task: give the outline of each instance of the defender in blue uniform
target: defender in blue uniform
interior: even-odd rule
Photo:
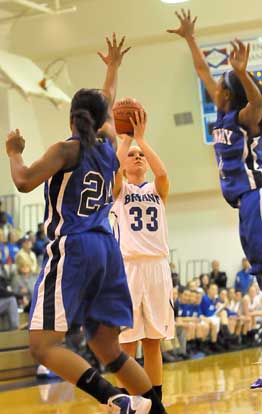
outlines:
[[[100,55],[107,65],[107,74],[104,87],[105,93],[111,100],[109,108],[107,98],[98,90],[81,89],[74,96],[71,106],[71,126],[73,137],[50,147],[42,158],[29,167],[24,166],[22,156],[24,141],[18,130],[9,134],[6,145],[10,161],[13,179],[18,189],[23,192],[30,191],[45,181],[45,195],[46,201],[45,224],[46,233],[49,239],[43,264],[35,289],[30,316],[30,344],[32,353],[37,360],[66,380],[75,384],[84,391],[123,414],[147,413],[160,414],[166,412],[158,399],[146,374],[136,362],[120,350],[118,339],[120,327],[133,326],[132,305],[120,250],[111,230],[109,219],[114,181],[119,166],[111,141],[106,138],[97,138],[107,132],[112,132],[112,142],[115,143],[113,124],[108,121],[108,112],[114,100],[118,68],[127,49],[122,51],[124,37],[118,46],[114,34],[112,44],[107,38],[108,48],[108,56]],[[73,322],[85,326],[89,337],[89,345],[109,371],[114,372],[129,392],[146,397],[134,397],[121,394],[120,390],[101,377],[85,360],[71,351],[60,346],[65,334]]]
[[[260,83],[251,73],[247,72],[247,68],[250,45],[245,46],[238,38],[232,43],[232,49],[229,58],[233,70],[223,74],[217,83],[212,76],[208,65],[195,39],[194,30],[196,18],[192,19],[189,10],[187,14],[183,9],[181,14],[176,13],[180,23],[180,28],[167,31],[177,34],[185,39],[191,51],[196,71],[203,82],[211,98],[216,105],[218,110],[217,120],[213,128],[214,145],[220,176],[221,187],[224,197],[232,207],[239,208],[240,228],[240,236],[243,249],[252,267],[251,271],[256,277],[261,290],[262,288],[262,219],[261,215],[262,189],[262,148],[261,137],[262,103],[261,87]],[[262,378],[251,387],[262,386]]]

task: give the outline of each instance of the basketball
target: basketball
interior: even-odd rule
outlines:
[[[133,133],[133,127],[130,121],[130,116],[135,122],[135,112],[142,110],[144,111],[143,107],[139,102],[132,98],[125,98],[115,103],[113,110],[114,118],[115,122],[116,130],[118,134],[128,134],[132,135]]]

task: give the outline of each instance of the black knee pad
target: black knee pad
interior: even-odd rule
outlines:
[[[119,356],[113,361],[111,362],[105,367],[108,372],[114,373],[118,372],[129,358],[129,357],[126,353],[122,352],[121,352]]]

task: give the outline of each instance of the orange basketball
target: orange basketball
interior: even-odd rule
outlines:
[[[128,134],[132,135],[133,133],[133,127],[130,121],[130,116],[135,122],[135,112],[142,110],[144,110],[143,106],[137,101],[135,99],[131,98],[125,98],[115,103],[113,110],[114,118],[115,122],[116,130],[118,134]]]

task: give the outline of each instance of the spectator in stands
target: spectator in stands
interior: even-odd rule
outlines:
[[[4,211],[3,208],[3,202],[0,198],[0,213],[5,213],[7,219],[7,223],[9,224],[13,227],[14,227],[14,223],[13,218],[9,213]]]
[[[35,283],[37,278],[37,276],[32,274],[31,271],[30,266],[25,263],[21,265],[19,270],[15,276],[12,281],[12,289],[14,293],[23,296],[23,305],[26,305],[31,301]]]
[[[228,290],[228,296],[229,302],[228,306],[230,310],[236,312],[238,316],[238,319],[235,333],[239,338],[241,334],[243,329],[244,321],[245,323],[245,318],[243,314],[242,303],[242,292],[239,290],[235,290],[233,287]]]
[[[210,328],[209,329],[209,324],[202,316],[201,301],[202,303],[202,294],[196,290],[190,290],[190,317],[192,318],[192,322],[195,322],[195,334],[196,338],[194,344],[196,352],[200,351],[205,353],[209,353],[207,342],[206,343],[209,332]]]
[[[197,318],[193,314],[193,310],[194,306],[191,302],[191,293],[189,288],[184,288],[180,287],[179,292],[177,303],[178,307],[178,311],[177,322],[182,326],[186,333],[187,345],[187,353],[192,354],[196,353],[196,346],[195,342],[196,338],[196,330]]]
[[[22,240],[21,241],[21,248],[17,254],[16,259],[17,272],[21,272],[21,267],[25,265],[26,263],[30,268],[30,272],[34,275],[38,274],[38,266],[37,259],[35,254],[32,250],[32,242],[29,237],[30,236],[24,236]]]
[[[7,244],[8,254],[7,262],[10,264],[15,264],[15,260],[16,256],[19,251],[18,241],[19,239],[16,229],[12,229],[9,233],[8,236],[8,240]]]
[[[44,225],[43,223],[39,223],[38,226],[38,230],[36,233],[35,238],[35,242],[32,249],[36,255],[37,256],[38,262],[40,262],[44,255],[46,244],[47,246],[48,241],[47,237],[46,237],[44,229]]]
[[[250,265],[247,259],[243,257],[242,262],[242,270],[237,273],[234,285],[235,289],[240,290],[241,290],[243,296],[246,294],[249,286],[253,283],[255,278],[254,276],[250,274]]]
[[[202,290],[205,295],[207,293],[210,282],[210,279],[208,274],[206,273],[200,275],[200,287]]]
[[[230,309],[229,302],[228,292],[227,289],[221,289],[219,293],[219,302],[225,305],[225,309],[227,313],[228,319],[228,327],[231,334],[235,334],[238,320],[238,313],[233,310]]]
[[[213,260],[211,264],[212,268],[212,270],[210,274],[210,283],[215,283],[218,287],[219,289],[224,288],[226,288],[227,284],[227,277],[226,272],[222,271],[220,271],[220,265],[218,260]]]
[[[241,306],[242,298],[242,292],[238,290],[237,289],[236,291],[234,287],[232,287],[228,289],[228,308],[232,311],[237,312],[235,313],[239,314]]]
[[[180,286],[180,279],[179,275],[176,271],[176,267],[174,263],[171,262],[169,265],[170,265],[171,274],[173,287]]]
[[[228,319],[226,311],[224,309],[225,306],[219,302],[218,293],[218,289],[217,284],[211,283],[208,289],[208,294],[204,295],[201,303],[202,317],[205,320],[209,321],[210,325],[211,339],[210,347],[211,351],[216,352],[220,352],[224,349],[217,343],[218,335],[220,329],[225,336],[229,338],[230,334],[228,327]]]
[[[257,332],[256,328],[258,322],[262,323],[262,299],[260,294],[258,294],[257,285],[254,283],[248,287],[247,293],[243,299],[243,313],[246,318],[243,331],[243,343],[249,345],[253,345],[256,332]]]
[[[7,262],[7,254],[6,241],[4,233],[4,232],[0,227],[0,263],[1,265],[5,265]]]
[[[32,244],[32,246],[33,246],[36,240],[36,236],[34,232],[32,230],[28,230],[25,235],[27,237],[31,240]]]
[[[182,321],[178,319],[179,306],[178,301],[178,287],[174,287],[173,292],[174,311],[175,321],[176,335],[179,343],[179,347],[177,348],[175,347],[174,340],[172,340],[172,341],[174,345],[174,352],[178,357],[182,357],[182,359],[186,359],[190,358],[187,352],[187,344],[186,331],[184,325]]]
[[[8,287],[7,281],[5,277],[0,276],[0,316],[6,318],[8,322],[8,330],[13,330],[18,329],[19,323],[19,318],[17,302],[15,294],[9,290],[9,285]],[[3,326],[1,327],[0,325],[0,330],[2,329],[3,331]]]
[[[198,287],[197,280],[196,282],[195,278],[191,280],[187,282],[187,283],[186,287],[190,290],[196,290]]]

